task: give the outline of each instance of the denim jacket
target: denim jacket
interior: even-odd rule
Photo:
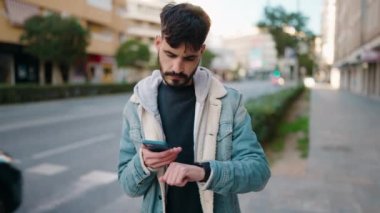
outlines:
[[[194,128],[195,148],[195,159],[200,162],[205,161],[210,162],[211,174],[206,184],[199,184],[202,207],[205,213],[229,213],[240,212],[237,194],[262,190],[270,178],[270,170],[264,153],[251,126],[251,119],[243,105],[241,94],[236,90],[224,86],[211,76],[210,71],[199,67],[194,77],[194,82],[197,102]],[[124,109],[122,135],[120,146],[118,173],[119,181],[125,193],[132,197],[144,196],[142,211],[148,213],[165,212],[165,196],[157,178],[159,172],[146,168],[142,161],[140,149],[142,142],[146,135],[141,120],[141,108],[149,112],[159,125],[160,119],[156,102],[158,84],[162,81],[159,71],[155,71],[152,75],[138,84],[135,88],[133,97],[127,103]],[[207,129],[215,129],[216,133],[214,137]],[[214,100],[209,101],[213,97],[211,90],[217,91]],[[214,151],[208,151],[213,142]],[[215,108],[219,102],[220,106]],[[209,122],[213,124],[210,128]],[[204,114],[205,110],[209,112]],[[211,121],[216,119],[216,122]]]

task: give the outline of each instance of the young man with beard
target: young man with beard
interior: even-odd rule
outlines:
[[[118,169],[120,183],[127,194],[133,197],[144,196],[142,212],[194,213],[229,212],[227,213],[240,212],[237,194],[263,189],[270,176],[270,170],[264,153],[251,126],[251,120],[243,105],[241,94],[235,90],[224,86],[205,68],[199,66],[205,47],[204,43],[210,27],[210,18],[200,7],[186,3],[181,4],[169,4],[164,7],[160,15],[161,21],[161,35],[156,37],[155,44],[158,54],[160,70],[156,70],[148,77],[140,81],[134,88],[134,93],[126,104],[123,115],[123,126]],[[164,140],[171,148],[165,151],[155,152],[143,144],[143,140]]]

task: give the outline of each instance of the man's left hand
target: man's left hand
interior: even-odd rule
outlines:
[[[200,181],[204,179],[205,173],[204,169],[197,166],[185,164],[174,162],[172,162],[167,169],[164,175],[165,176],[160,177],[160,181],[163,182],[167,183],[168,185],[181,187],[186,186],[187,182],[191,182]]]

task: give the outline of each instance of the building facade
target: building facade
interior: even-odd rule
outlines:
[[[235,55],[235,57],[239,65],[240,69],[244,70],[243,75],[252,76],[265,73],[269,74],[276,68],[277,62],[277,52],[275,46],[275,42],[270,34],[257,31],[244,35],[236,36],[225,39],[223,43],[225,48],[231,50]]]
[[[0,27],[2,32],[0,35],[0,51],[1,71],[2,75],[0,82],[9,84],[28,83],[51,84],[60,84],[63,80],[58,69],[57,65],[47,62],[42,63],[37,59],[25,53],[19,39],[23,31],[23,23],[30,17],[36,15],[44,15],[52,13],[56,13],[62,16],[75,16],[81,24],[90,31],[90,38],[89,45],[87,49],[87,59],[84,64],[72,65],[69,75],[69,82],[74,83],[80,83],[88,81],[95,83],[105,83],[114,81],[117,74],[116,64],[113,56],[120,43],[126,39],[127,31],[127,23],[125,19],[126,13],[126,2],[123,0],[68,0],[64,1],[58,0],[41,1],[37,0],[0,0],[0,9],[2,16],[0,16]]]
[[[67,0],[51,0],[47,1],[33,0],[0,0],[0,27],[1,31],[0,36],[0,84],[4,84],[37,83],[42,85],[47,84],[61,84],[63,81],[57,65],[49,62],[42,62],[29,54],[25,53],[24,48],[20,43],[20,36],[23,31],[23,23],[29,18],[35,15],[44,15],[52,13],[56,13],[62,16],[74,16],[90,33],[90,40],[87,49],[87,58],[85,62],[81,64],[72,65],[69,75],[69,83],[81,83],[85,82],[98,83],[108,83],[121,81],[125,80],[127,71],[119,68],[118,69],[114,56],[119,46],[128,39],[137,39],[143,41],[151,47],[152,53],[154,53],[153,43],[154,37],[160,34],[160,21],[159,14],[162,8],[168,1],[164,0]]]
[[[318,46],[320,43],[320,51],[318,51],[318,66],[319,68],[315,74],[316,79],[321,82],[330,82],[331,72],[332,66],[334,62],[335,36],[335,25],[336,17],[335,19],[336,11],[336,0],[324,0],[323,5],[321,21],[321,31],[320,42],[321,43],[317,42]]]
[[[153,43],[155,37],[160,34],[160,14],[162,7],[168,2],[163,0],[160,1],[156,0],[127,0],[127,16],[126,16],[128,28],[127,31],[129,37],[141,40],[147,43]]]
[[[340,70],[340,88],[347,90],[354,93],[370,97],[380,98],[380,21],[380,1],[374,0],[336,0],[335,56],[334,66]]]

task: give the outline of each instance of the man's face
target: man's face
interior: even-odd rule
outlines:
[[[178,47],[174,48],[169,45],[164,38],[160,37],[156,37],[155,45],[158,52],[158,62],[159,60],[161,74],[166,84],[172,86],[180,87],[192,84],[192,78],[196,71],[200,61],[205,48],[204,44],[199,50],[194,50],[188,45],[182,44]]]

